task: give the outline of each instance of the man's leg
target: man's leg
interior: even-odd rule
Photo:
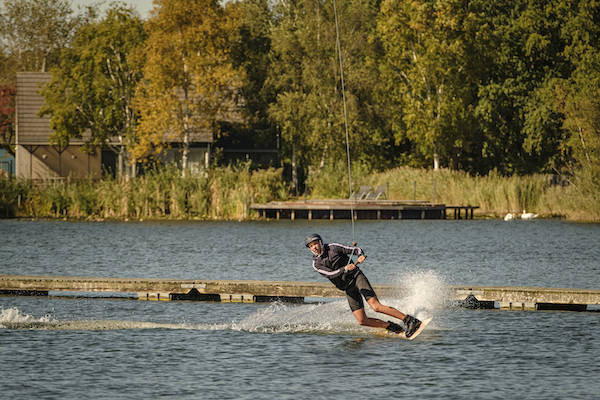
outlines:
[[[359,272],[352,287],[346,290],[347,298],[351,309],[355,317],[360,325],[385,328],[393,332],[398,333],[402,332],[402,327],[390,321],[386,322],[376,318],[371,318],[367,317],[364,308],[364,304],[362,299],[363,295],[374,311],[386,314],[402,320],[405,324],[407,336],[409,336],[420,326],[420,321],[404,314],[392,307],[382,305],[378,300],[372,287],[362,272]],[[407,326],[407,317],[414,320]]]
[[[363,299],[361,294],[359,290],[356,286],[351,286],[346,292],[348,302],[351,309],[359,325],[364,326],[386,328],[388,327],[389,323],[375,318],[368,318],[365,312]]]
[[[372,309],[376,312],[385,314],[399,319],[404,321],[405,314],[396,309],[392,307],[381,304],[378,299],[374,290],[365,275],[361,272],[356,278],[355,282],[355,286],[359,293],[365,298]]]
[[[367,300],[367,301],[374,311],[392,316],[401,319],[404,323],[404,330],[407,337],[411,337],[414,333],[421,326],[421,321],[416,318],[409,315],[406,315],[396,309],[392,307],[386,306],[380,303],[376,297],[374,297]]]
[[[404,319],[406,315],[398,310],[392,307],[381,304],[377,298],[378,297],[372,297],[367,299],[367,302],[370,306],[375,312],[382,313],[396,318],[401,320],[405,320]]]
[[[359,325],[380,328],[387,328],[390,323],[379,319],[367,317],[364,308],[360,308],[360,309],[353,311],[353,313],[359,324]]]
[[[404,322],[404,330],[408,338],[419,328],[421,321],[409,315],[407,315],[392,307],[381,304],[368,280],[365,275],[361,273],[357,276],[355,284],[361,295],[363,295],[373,310],[377,312],[392,316],[401,320]],[[390,323],[386,328],[397,333],[401,330],[401,327],[390,321]]]

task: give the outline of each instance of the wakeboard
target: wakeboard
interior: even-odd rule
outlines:
[[[389,336],[393,337],[407,340],[411,341],[421,334],[421,333],[432,320],[434,318],[430,317],[421,321],[420,327],[416,330],[412,336],[407,338],[404,331],[399,334],[382,329],[377,329],[377,334],[383,336]]]

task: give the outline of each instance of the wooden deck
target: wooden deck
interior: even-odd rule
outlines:
[[[328,282],[280,282],[249,280],[191,280],[157,279],[95,278],[46,276],[0,275],[0,295],[30,295],[47,296],[50,291],[85,292],[114,292],[136,293],[136,298],[143,300],[181,300],[239,302],[266,302],[276,300],[298,302],[303,302],[306,297],[323,298],[345,297],[344,293],[338,290]],[[498,308],[508,310],[568,310],[585,311],[589,305],[600,305],[600,290],[545,288],[534,287],[462,286],[448,286],[448,296],[462,306],[469,308]],[[381,298],[396,298],[405,296],[406,289],[400,286],[374,284],[374,288]]]
[[[350,219],[353,210],[355,219],[371,219],[375,220],[384,219],[392,220],[415,219],[447,219],[451,217],[455,219],[473,219],[474,211],[480,206],[464,205],[450,205],[429,203],[424,201],[394,200],[306,200],[302,201],[272,202],[264,204],[252,204],[251,208],[257,211],[262,218],[269,219],[306,219],[310,220],[317,219]]]

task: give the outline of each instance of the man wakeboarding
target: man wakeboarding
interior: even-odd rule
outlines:
[[[404,332],[408,339],[420,328],[421,321],[411,315],[405,314],[394,308],[380,303],[375,292],[366,277],[356,265],[364,262],[366,255],[361,248],[354,246],[348,246],[336,243],[325,244],[319,234],[311,234],[306,237],[305,246],[310,249],[313,254],[312,263],[313,269],[330,280],[339,290],[345,291],[349,305],[359,325],[386,329],[391,332],[399,334]],[[367,317],[364,308],[363,296],[374,311],[402,320],[405,328],[391,321],[386,322],[380,319]],[[356,262],[352,262],[351,257],[356,254],[358,258]]]

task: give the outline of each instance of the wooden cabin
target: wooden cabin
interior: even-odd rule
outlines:
[[[50,144],[50,138],[53,132],[50,126],[50,120],[49,116],[39,117],[39,112],[45,101],[40,93],[40,89],[51,80],[51,74],[42,72],[18,72],[17,76],[16,113],[16,149],[15,153],[16,177],[38,180],[61,180],[68,177],[75,178],[82,178],[90,176],[100,176],[103,171],[116,171],[117,157],[116,150],[119,146],[119,142],[115,137],[107,148],[98,148],[91,155],[81,150],[87,138],[84,134],[82,139],[72,139],[67,147]],[[208,166],[211,147],[214,141],[212,133],[207,131],[192,132],[190,147],[189,162],[192,170]],[[178,149],[179,143],[171,143],[171,148],[165,155],[165,161],[172,161],[177,162],[180,157]]]

